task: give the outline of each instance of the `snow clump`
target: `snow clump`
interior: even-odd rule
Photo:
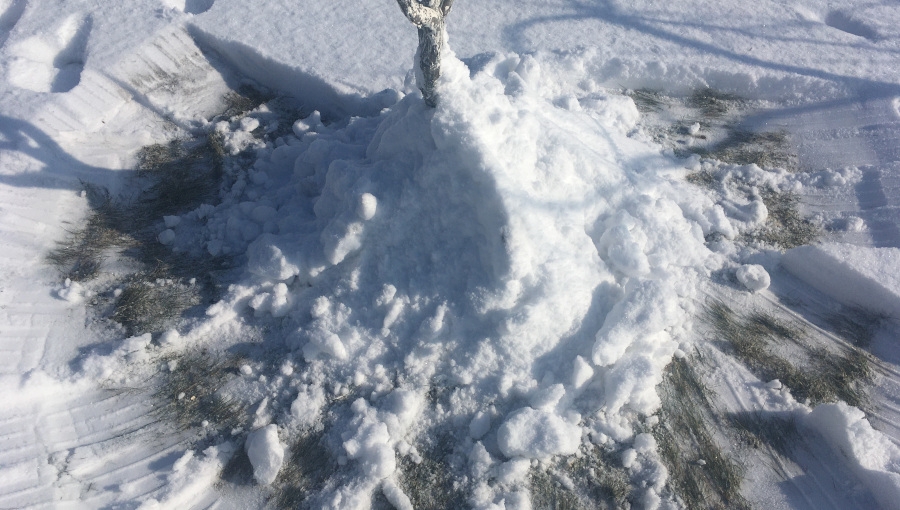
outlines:
[[[253,469],[254,478],[260,485],[269,485],[274,481],[281,469],[284,460],[285,448],[278,438],[278,426],[271,424],[251,432],[247,437],[245,444],[246,451]]]
[[[752,292],[755,292],[767,289],[771,282],[770,276],[763,266],[752,264],[743,265],[736,270],[736,276],[739,282],[746,288]]]

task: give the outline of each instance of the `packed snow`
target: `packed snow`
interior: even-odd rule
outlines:
[[[88,0],[0,0],[0,327],[4,354],[0,388],[13,398],[0,416],[0,507],[264,508],[419,508],[423,496],[451,507],[506,509],[561,505],[555,497],[638,508],[690,508],[671,449],[685,448],[692,470],[716,469],[718,458],[703,457],[701,431],[681,444],[664,434],[673,366],[688,366],[703,378],[697,385],[712,403],[698,419],[729,461],[746,468],[735,495],[715,496],[737,508],[895,507],[900,485],[900,367],[895,348],[900,316],[900,150],[899,7],[886,2],[720,2],[700,9],[689,2],[457,3],[448,18],[437,108],[425,106],[413,73],[416,33],[393,2],[156,0],[104,6]],[[96,189],[140,207],[148,172],[132,172],[173,140],[184,145],[192,172],[207,159],[218,162],[211,193],[194,205],[149,218],[154,268],[138,261],[139,235],[128,231],[98,250],[94,276],[63,275],[50,262],[98,209]],[[824,358],[855,352],[875,368],[859,402],[805,398],[798,373],[816,366],[816,358],[779,373],[802,334],[813,339],[799,347]],[[728,303],[735,317],[778,338],[768,359],[731,345],[709,323],[714,302]],[[753,449],[739,447],[734,430],[742,415],[788,423],[788,449],[758,430]],[[791,157],[745,161],[734,155],[753,143]],[[175,273],[165,256],[188,257],[188,276]],[[143,295],[156,296],[162,311],[140,307]],[[841,334],[863,330],[872,343],[844,339]],[[586,478],[611,483],[591,492],[582,489]],[[628,496],[615,496],[616,479]]]

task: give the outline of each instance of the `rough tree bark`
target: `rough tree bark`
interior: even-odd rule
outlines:
[[[397,0],[400,7],[406,17],[417,26],[419,42],[416,57],[418,62],[417,81],[425,102],[429,107],[435,107],[437,103],[437,83],[440,76],[441,53],[444,42],[444,19],[450,12],[453,0]]]

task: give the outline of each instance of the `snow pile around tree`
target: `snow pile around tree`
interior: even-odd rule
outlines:
[[[531,57],[508,56],[466,65],[450,53],[446,54],[438,109],[427,109],[417,94],[408,95],[379,115],[327,126],[315,114],[294,124],[292,133],[275,147],[260,148],[252,168],[239,175],[220,206],[204,206],[185,215],[173,229],[172,248],[187,250],[202,244],[212,255],[246,256],[246,276],[207,312],[209,319],[183,335],[182,342],[197,342],[231,328],[235,319],[252,313],[259,321],[270,316],[288,329],[282,363],[292,366],[292,377],[260,378],[258,393],[298,392],[290,408],[272,418],[286,431],[314,426],[334,396],[352,396],[352,418],[334,425],[342,440],[338,462],[357,465],[357,479],[318,497],[323,507],[362,508],[379,487],[398,498],[394,477],[397,456],[416,455],[417,438],[437,426],[469,431],[454,448],[467,459],[479,486],[473,504],[486,507],[510,496],[487,481],[497,476],[514,486],[527,474],[528,460],[575,453],[583,443],[631,442],[639,417],[652,414],[661,403],[654,387],[685,336],[686,316],[698,277],[723,264],[723,258],[707,250],[703,236],[733,230],[717,205],[684,182],[685,166],[634,135],[639,113],[627,97],[600,94],[554,105],[542,96],[540,65]],[[654,448],[642,448],[630,469],[649,481],[646,497],[656,502],[666,476]],[[428,392],[446,397],[435,404]]]

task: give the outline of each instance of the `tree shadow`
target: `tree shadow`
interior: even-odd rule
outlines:
[[[0,152],[20,153],[44,164],[41,172],[0,173],[0,184],[18,187],[81,190],[85,181],[102,186],[109,186],[120,178],[122,170],[107,169],[90,165],[79,160],[70,154],[45,132],[30,122],[0,114]]]
[[[538,25],[571,21],[597,20],[682,46],[727,59],[742,64],[769,70],[825,80],[845,85],[861,96],[865,97],[900,93],[900,84],[866,79],[853,76],[843,75],[815,68],[766,60],[752,55],[744,54],[678,33],[660,26],[664,24],[673,26],[686,25],[679,22],[632,14],[620,10],[612,0],[598,0],[593,3],[585,1],[573,0],[569,6],[571,13],[552,16],[538,16],[504,27],[505,38],[515,48],[522,48],[526,46],[524,38],[529,29]],[[706,24],[689,24],[696,28],[705,28],[710,31],[724,29]]]
[[[795,413],[789,412],[755,410],[727,413],[723,417],[737,437],[740,444],[747,448],[743,451],[752,454],[771,467],[772,471],[783,480],[777,484],[782,495],[792,508],[818,509],[823,508],[841,508],[854,509],[877,508],[877,504],[871,494],[860,490],[862,486],[845,461],[827,446],[817,432],[808,429]]]

